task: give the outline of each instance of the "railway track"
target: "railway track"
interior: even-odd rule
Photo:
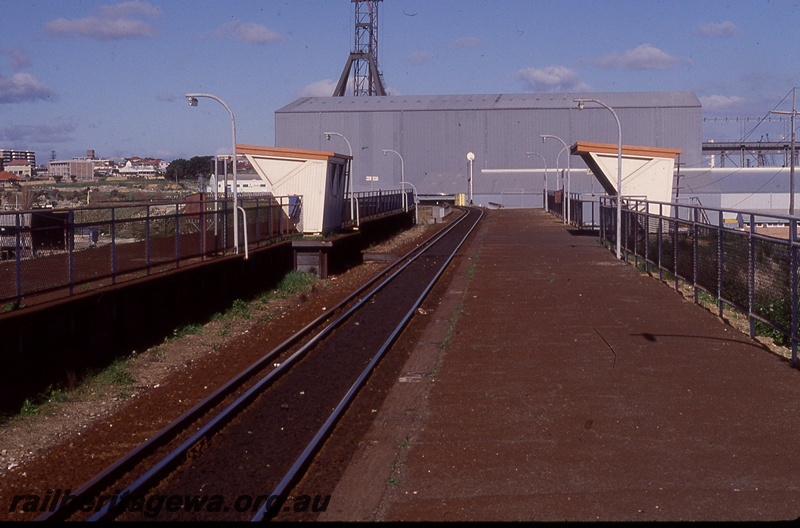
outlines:
[[[296,508],[324,508],[325,497],[288,497],[287,492],[300,480],[311,461],[381,359],[386,354],[482,216],[481,210],[467,208],[458,220],[370,280],[367,284],[291,337],[154,436],[71,493],[68,499],[53,496],[50,507],[37,520],[103,520],[252,521],[269,520],[278,513]]]

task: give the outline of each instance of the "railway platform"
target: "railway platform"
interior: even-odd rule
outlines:
[[[620,260],[600,245],[595,233],[573,229],[542,210],[500,209],[487,212],[456,261],[435,309],[420,315],[428,320],[423,334],[334,492],[321,521],[703,521],[796,520],[800,514],[800,461],[795,443],[800,436],[800,372],[785,359],[653,277]]]

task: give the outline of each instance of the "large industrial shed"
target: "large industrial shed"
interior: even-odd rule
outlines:
[[[614,114],[599,104],[588,103],[579,111],[575,98],[597,99],[613,108],[620,121],[623,144],[681,150],[680,166],[698,166],[702,163],[701,104],[693,92],[622,92],[617,93],[544,93],[411,96],[315,97],[301,98],[275,111],[275,144],[279,147],[352,152],[355,191],[399,188],[403,177],[423,196],[472,194],[474,204],[507,203],[513,198],[514,207],[541,207],[546,168],[548,189],[553,191],[556,168],[566,169],[568,153],[560,141],[553,139],[542,142],[541,135],[555,136],[569,146],[580,141],[618,144],[618,130]],[[570,156],[570,192],[603,192],[601,185],[591,176],[580,156]],[[471,152],[475,155],[471,167],[466,155]],[[335,132],[345,138],[333,134],[327,140],[325,132]]]

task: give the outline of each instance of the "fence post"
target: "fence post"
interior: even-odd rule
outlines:
[[[754,310],[755,282],[754,278],[755,274],[755,215],[750,213],[750,227],[748,239],[749,243],[748,260],[748,314],[750,338],[755,338],[755,320],[753,317]]]
[[[692,248],[693,256],[693,274],[692,281],[694,302],[699,304],[699,293],[697,285],[698,277],[699,256],[698,255],[699,250],[698,235],[699,231],[698,222],[699,210],[695,207],[693,210],[693,243]]]
[[[70,210],[68,214],[68,256],[69,278],[69,294],[73,296],[74,290],[74,211]]]
[[[791,359],[792,365],[796,367],[798,363],[797,353],[798,343],[798,257],[797,220],[793,218],[790,222],[790,232],[791,284],[791,344]]]
[[[634,266],[638,268],[639,258],[638,233],[639,227],[638,215],[635,211],[632,215],[633,223],[632,227],[633,233],[633,244],[634,262]],[[570,207],[570,212],[572,212],[572,207]],[[636,207],[640,206],[638,203]],[[647,204],[646,200],[644,204]],[[636,211],[636,209],[633,210]]]
[[[645,242],[644,259],[644,263],[645,273],[649,273],[649,265],[650,227],[651,220],[649,210],[649,203],[645,212]],[[659,203],[659,209],[661,206]]]
[[[112,206],[111,211],[111,253],[112,257],[111,261],[112,271],[112,284],[116,284],[116,242],[115,233],[116,229],[115,218],[115,214],[116,208]]]
[[[717,271],[718,275],[717,284],[717,304],[718,316],[722,319],[724,306],[722,299],[723,293],[724,265],[724,244],[725,234],[723,230],[724,220],[722,213],[720,211],[718,225],[718,233],[717,242],[718,246],[717,251]]]
[[[657,237],[658,241],[658,264],[659,280],[663,282],[663,205],[659,205],[658,235]]]
[[[21,260],[21,226],[22,222],[20,217],[21,213],[17,212],[15,214],[16,237],[15,244],[16,245],[15,252],[16,283],[16,289],[17,305],[21,305],[22,299],[22,283]]]
[[[150,275],[151,271],[151,262],[150,231],[150,206],[146,204],[146,230],[145,234],[146,262],[147,274]]]
[[[180,267],[180,225],[179,204],[177,201],[175,204],[175,254],[176,268]]]
[[[261,241],[261,228],[262,214],[260,206],[260,201],[258,197],[256,197],[255,202],[255,218],[254,222],[255,232],[255,239],[256,245],[259,245]]]
[[[679,221],[681,215],[677,214],[674,221],[673,236],[673,252],[674,260],[673,264],[674,282],[675,291],[679,291],[679,278],[678,263],[679,245],[678,247],[679,239]]]

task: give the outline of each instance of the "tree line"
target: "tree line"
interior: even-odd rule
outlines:
[[[171,181],[190,180],[194,181],[201,177],[205,179],[209,178],[213,173],[213,156],[195,156],[188,160],[181,158],[176,159],[171,162],[167,168],[165,174],[165,179]]]

